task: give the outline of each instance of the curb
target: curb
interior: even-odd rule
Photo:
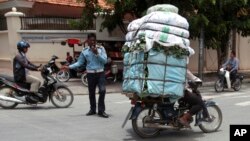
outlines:
[[[215,83],[215,81],[210,81],[208,82],[204,82],[202,85],[202,87],[213,87]],[[121,95],[122,91],[109,91],[111,92],[106,92],[106,94],[115,94],[120,93]],[[243,79],[242,83],[244,84],[245,83],[250,83],[250,78],[246,78],[248,79]],[[88,93],[74,93],[74,95],[88,95]],[[98,95],[98,93],[95,94]]]

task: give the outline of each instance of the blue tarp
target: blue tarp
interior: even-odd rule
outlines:
[[[144,70],[142,62],[144,61],[144,53],[142,52],[136,52],[132,53],[126,53],[124,56],[124,68],[123,75],[125,79],[124,78],[123,85],[123,91],[126,92],[135,92],[139,94],[142,93],[143,83],[144,85],[143,80],[145,77]]]
[[[180,58],[176,58],[173,56],[167,56],[162,52],[158,52],[151,49],[148,53],[147,64],[143,64],[144,58],[144,53],[143,51],[135,53],[133,52],[124,54],[124,73],[123,92],[136,92],[139,96],[154,95],[170,95],[174,98],[183,97],[184,86],[186,78],[186,66],[187,62],[186,57]],[[148,70],[148,76],[146,77],[145,70],[146,66]],[[147,89],[143,91],[144,85],[146,82]]]

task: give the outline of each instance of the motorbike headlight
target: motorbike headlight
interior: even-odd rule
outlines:
[[[50,72],[48,73],[52,73],[52,69],[50,67],[46,69]]]

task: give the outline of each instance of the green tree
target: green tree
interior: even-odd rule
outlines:
[[[139,18],[145,15],[147,8],[153,5],[158,4],[172,4],[179,8],[179,14],[185,17],[188,21],[190,25],[189,31],[192,39],[198,38],[200,35],[200,31],[201,27],[204,27],[205,35],[205,47],[215,49],[217,50],[218,60],[218,69],[225,59],[226,59],[228,50],[229,50],[228,43],[230,39],[230,32],[234,31],[244,36],[250,35],[250,0],[106,0],[108,3],[113,5],[113,13],[105,16],[105,20],[102,24],[102,28],[107,28],[110,32],[118,25],[124,33],[126,33],[126,29],[123,23],[124,14],[129,13],[135,17]],[[111,10],[106,10],[107,12],[111,12]],[[87,9],[90,7],[86,7]]]
[[[81,18],[79,21],[74,20],[70,21],[71,26],[77,29],[82,30],[92,29],[95,25],[94,24],[94,20],[95,18],[94,13],[97,12],[101,11],[101,9],[99,5],[98,4],[98,0],[77,0],[77,2],[82,3],[84,3],[84,5]]]
[[[218,65],[218,69],[222,63],[227,57],[227,53],[229,49],[228,44],[230,37],[230,32],[236,31],[243,36],[247,36],[250,35],[250,10],[250,0],[209,0],[211,1],[205,0],[196,0],[194,4],[194,9],[196,14],[192,14],[191,16],[184,15],[188,20],[190,24],[190,28],[191,36],[195,38],[199,36],[199,26],[204,25],[205,31],[205,47],[210,48],[217,49]]]

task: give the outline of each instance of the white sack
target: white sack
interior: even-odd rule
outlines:
[[[147,14],[149,14],[156,11],[169,12],[178,13],[178,8],[173,5],[167,4],[160,4],[153,6],[149,8],[148,7]]]

